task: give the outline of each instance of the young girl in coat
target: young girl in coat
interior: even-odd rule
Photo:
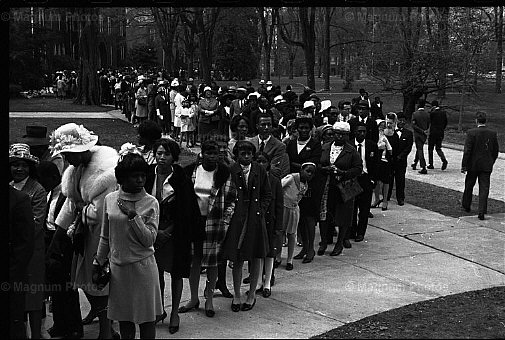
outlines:
[[[269,155],[264,152],[258,152],[256,155],[256,162],[267,171],[272,193],[272,198],[265,217],[269,244],[269,251],[266,256],[264,262],[264,273],[263,282],[261,290],[263,297],[268,298],[271,294],[271,287],[274,283],[274,260],[281,251],[282,249],[283,227],[283,221],[284,203],[281,182],[279,178],[271,174],[270,169],[270,164],[271,160]]]
[[[237,190],[238,196],[233,217],[226,235],[224,250],[224,258],[233,262],[233,284],[235,294],[230,308],[235,312],[252,310],[256,302],[255,292],[259,278],[263,270],[263,261],[269,250],[268,239],[265,222],[265,215],[271,199],[271,191],[267,173],[263,168],[253,161],[253,156],[256,152],[254,145],[248,141],[238,141],[234,148],[235,163],[229,168]],[[250,287],[245,303],[241,304],[242,269],[244,261],[251,262]]]
[[[186,147],[189,147],[190,136],[194,128],[192,126],[192,120],[195,114],[195,112],[191,106],[189,99],[184,99],[182,103],[182,108],[178,112],[181,122],[181,133],[180,146],[185,139],[186,141]]]
[[[307,192],[308,188],[308,183],[314,176],[316,169],[315,163],[307,162],[302,164],[299,172],[286,175],[281,181],[283,192],[284,207],[283,224],[286,228],[286,232],[288,240],[288,252],[286,270],[293,270],[293,257],[297,228],[300,217],[300,209],[298,204],[303,197]]]

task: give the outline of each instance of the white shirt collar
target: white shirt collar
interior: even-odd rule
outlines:
[[[272,136],[270,135],[265,139],[264,140],[258,135],[259,144],[261,144],[261,142],[264,142],[265,146],[266,145]]]

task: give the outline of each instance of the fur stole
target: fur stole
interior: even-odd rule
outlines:
[[[62,193],[71,199],[75,202],[82,201],[88,203],[95,197],[99,195],[112,186],[117,185],[114,171],[118,161],[119,156],[116,150],[107,146],[95,146],[90,149],[92,155],[91,160],[86,166],[80,165],[77,167],[70,165],[64,172],[62,178]]]

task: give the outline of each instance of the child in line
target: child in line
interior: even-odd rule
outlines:
[[[192,120],[195,115],[195,112],[191,106],[189,99],[184,99],[182,102],[182,108],[178,112],[181,122],[181,133],[180,146],[185,139],[186,141],[186,147],[190,147],[194,145],[193,141],[190,145],[190,137],[193,133],[194,127],[192,123]]]
[[[308,190],[308,183],[314,176],[316,169],[316,165],[312,162],[307,162],[302,164],[299,173],[292,173],[285,176],[281,181],[283,192],[284,207],[283,224],[286,228],[286,232],[288,240],[288,253],[287,257],[286,270],[293,270],[293,257],[297,228],[300,216],[300,209],[298,205],[300,201],[307,192]]]
[[[274,284],[275,279],[274,272],[274,260],[278,254],[282,252],[283,224],[284,202],[281,182],[279,178],[271,174],[270,167],[271,159],[269,155],[264,152],[258,152],[255,157],[258,164],[264,168],[267,172],[271,188],[272,198],[266,213],[265,220],[269,243],[269,250],[264,261],[264,274],[262,288],[259,288],[264,298],[268,298],[271,294],[271,288]]]

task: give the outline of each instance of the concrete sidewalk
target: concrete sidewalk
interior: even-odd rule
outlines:
[[[257,297],[257,303],[252,311],[235,313],[230,310],[231,299],[223,298],[217,289],[214,301],[216,315],[213,319],[206,317],[203,311],[205,274],[201,276],[200,291],[201,306],[199,310],[180,315],[180,331],[174,335],[168,334],[168,318],[157,326],[157,338],[307,338],[374,314],[420,301],[462,292],[505,285],[505,231],[504,214],[490,215],[486,221],[479,221],[476,217],[452,218],[407,204],[401,208],[392,201],[387,212],[374,209],[375,217],[371,219],[364,242],[352,243],[352,249],[344,249],[342,256],[329,257],[332,245],[324,256],[316,256],[312,263],[303,264],[295,259],[293,272],[284,270],[287,248],[283,248],[283,262],[275,272],[276,281],[270,298]],[[98,321],[84,327],[86,338],[96,338],[98,334]],[[166,274],[167,289],[165,299],[166,312],[170,313],[169,275]],[[81,291],[81,308],[83,318],[89,310],[89,305]],[[184,279],[183,304],[189,299],[189,282]],[[232,288],[231,270],[227,269],[228,288]],[[248,285],[242,285],[242,293],[249,289]],[[48,316],[47,325],[53,324]],[[244,266],[244,278],[248,267]],[[316,243],[320,240],[316,234]]]

